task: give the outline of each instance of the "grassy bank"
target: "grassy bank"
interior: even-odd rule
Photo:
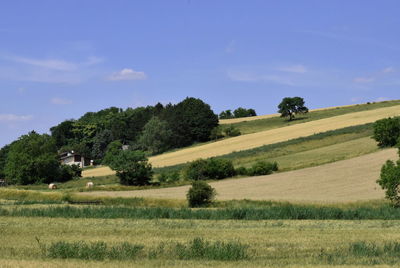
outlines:
[[[323,206],[282,203],[272,203],[271,205],[262,207],[246,207],[207,209],[174,208],[162,207],[116,207],[72,206],[68,205],[41,207],[19,207],[9,206],[0,209],[0,216],[26,217],[77,218],[94,218],[115,219],[119,218],[132,219],[181,219],[216,220],[313,220],[370,220],[374,219],[395,220],[400,220],[400,210],[385,204],[375,207],[366,206],[350,207]]]

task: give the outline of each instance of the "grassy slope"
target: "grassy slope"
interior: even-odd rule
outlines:
[[[239,128],[242,134],[246,134],[258,132],[275,128],[283,127],[301,123],[342,115],[357,112],[373,110],[398,105],[400,104],[400,100],[393,100],[395,101],[379,102],[371,104],[361,104],[338,107],[327,108],[312,110],[306,115],[301,115],[297,116],[297,120],[289,121],[280,118],[278,114],[247,118],[229,119],[238,123],[232,123],[235,127]],[[227,122],[222,123],[227,125]]]
[[[372,256],[368,257],[353,255],[348,250],[350,244],[359,241],[374,242],[379,245],[389,241],[399,241],[400,237],[400,221],[375,220],[365,221],[312,220],[304,221],[280,220],[254,221],[240,221],[170,220],[166,219],[148,220],[114,219],[82,219],[3,217],[1,227],[2,232],[0,248],[0,266],[5,267],[136,267],[274,267],[282,266],[295,267],[329,267],[346,264],[350,267],[364,267],[375,264],[387,264],[397,268],[400,260],[395,256],[376,257]],[[198,236],[208,240],[231,241],[238,241],[249,246],[251,257],[248,261],[229,262],[202,260],[179,260],[167,254],[154,258],[140,257],[136,260],[122,261],[111,261],[107,260],[100,262],[70,259],[66,260],[43,258],[35,238],[39,238],[42,243],[49,243],[62,240],[69,241],[104,241],[110,244],[114,243],[127,242],[146,245],[144,251],[155,250],[162,242],[167,246],[177,242],[186,242]]]
[[[154,167],[169,166],[187,162],[200,158],[205,158],[214,156],[227,154],[238,151],[259,147],[266,144],[270,144],[292,139],[303,136],[308,136],[317,133],[359,124],[369,123],[381,118],[400,114],[400,110],[399,105],[392,107],[397,101],[392,102],[353,106],[345,108],[340,108],[332,110],[327,110],[331,116],[339,112],[348,114],[323,119],[301,124],[297,124],[252,134],[228,139],[198,146],[191,147],[176,151],[152,157],[150,159]],[[95,169],[91,169],[84,172],[84,176],[104,176],[114,174],[108,167],[100,167]],[[363,112],[351,113],[355,109],[368,110]],[[266,120],[257,120],[253,122],[262,122]],[[391,107],[378,108],[385,105]],[[284,122],[281,118],[278,122]]]
[[[395,149],[387,149],[374,153],[346,160],[315,167],[281,173],[265,176],[226,180],[209,183],[217,190],[217,199],[221,200],[238,199],[269,200],[282,200],[326,202],[342,202],[383,198],[383,192],[376,183],[382,165],[388,159],[397,159],[398,155]],[[91,196],[126,197],[144,197],[174,199],[172,198],[184,199],[189,186],[167,188],[136,191],[104,192],[98,192],[82,193],[80,194]]]

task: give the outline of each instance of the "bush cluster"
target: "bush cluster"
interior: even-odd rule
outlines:
[[[188,165],[184,171],[186,178],[190,180],[206,180],[213,179],[218,180],[234,176],[236,175],[234,167],[232,161],[224,159],[211,158],[209,159],[200,159],[192,162]]]
[[[158,175],[157,179],[159,183],[173,183],[179,181],[181,177],[179,171],[171,171],[169,172],[163,172]]]
[[[236,169],[236,174],[241,175],[254,176],[263,175],[267,175],[271,174],[275,171],[278,171],[278,166],[277,162],[275,162],[257,161],[251,168],[240,167]]]

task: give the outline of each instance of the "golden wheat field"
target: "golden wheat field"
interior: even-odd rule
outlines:
[[[214,182],[209,184],[217,190],[217,200],[247,199],[258,200],[278,200],[293,201],[316,202],[346,202],[376,199],[380,199],[384,197],[384,193],[380,187],[376,184],[381,167],[388,159],[397,159],[398,155],[396,149],[386,149],[378,152],[346,160],[336,162],[319,166],[265,176],[243,178],[239,179],[232,179]],[[189,186],[134,191],[105,192],[93,192],[79,193],[83,195],[117,197],[142,197],[172,199],[185,199]]]
[[[231,153],[235,151],[245,150],[301,137],[309,136],[317,133],[363,124],[370,123],[383,118],[392,116],[396,116],[400,114],[400,106],[394,106],[392,107],[383,108],[367,111],[358,112],[299,124],[289,126],[240,136],[198,146],[188,148],[155,156],[149,159],[154,167],[170,166],[184,163],[201,158],[207,158]],[[109,175],[115,173],[107,167],[102,167],[88,170],[83,173],[84,177]]]

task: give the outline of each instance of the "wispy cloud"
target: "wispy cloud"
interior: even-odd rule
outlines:
[[[353,79],[353,82],[358,83],[370,83],[375,81],[375,78],[371,77],[357,77]]]
[[[354,83],[363,84],[368,84],[374,82],[385,81],[387,82],[392,76],[393,78],[392,73],[396,73],[396,72],[395,68],[389,66],[378,71],[372,72],[368,75],[365,76],[355,77],[353,80]]]
[[[227,74],[228,78],[232,80],[232,81],[251,82],[271,82],[285,85],[294,86],[296,85],[292,79],[291,78],[279,75],[269,74],[257,74],[249,72],[237,71],[228,71]]]
[[[395,69],[392,67],[388,67],[384,69],[383,68],[382,73],[391,73],[395,72]]]
[[[6,114],[0,114],[0,122],[14,122],[27,121],[32,119],[34,117],[31,115],[24,115]]]
[[[64,105],[71,104],[72,102],[71,100],[55,97],[50,100],[50,101],[52,104],[59,105]]]
[[[77,69],[77,65],[73,63],[58,59],[39,59],[20,57],[8,57],[9,60],[19,63],[21,63],[34,66],[48,69],[64,71],[70,71],[75,70]]]
[[[58,58],[34,58],[11,55],[0,56],[0,64],[2,59],[6,64],[0,65],[0,79],[46,83],[75,84],[79,83],[93,75],[94,66],[104,61],[104,59],[99,57],[93,56],[89,57],[84,60],[74,62]]]
[[[283,66],[276,68],[276,70],[284,72],[297,73],[306,73],[308,71],[306,67],[304,65],[298,64],[296,65],[291,65]]]
[[[231,40],[225,49],[225,52],[228,53],[232,53],[234,52],[236,47],[236,43],[235,40]]]
[[[130,80],[143,80],[147,78],[146,74],[144,72],[140,71],[136,71],[132,69],[125,68],[120,71],[112,73],[108,78],[107,76],[107,80],[113,81]]]

